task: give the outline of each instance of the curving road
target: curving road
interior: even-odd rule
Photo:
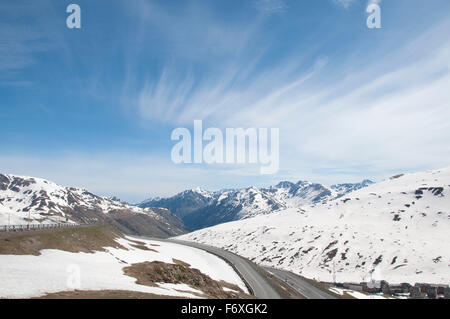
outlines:
[[[171,242],[188,246],[204,250],[221,258],[233,266],[233,267],[240,275],[249,287],[251,289],[251,293],[256,297],[260,299],[281,299],[281,297],[271,284],[267,281],[265,277],[256,270],[255,265],[246,259],[233,253],[214,247],[202,244],[192,242],[170,239],[162,239],[150,238],[153,240]]]
[[[260,299],[281,299],[282,297],[264,275],[258,270],[256,265],[245,258],[235,254],[219,248],[203,244],[193,242],[171,239],[147,238],[148,239],[159,241],[171,242],[196,248],[209,252],[223,259],[230,264],[239,274],[247,285],[250,290],[251,294]],[[336,297],[326,291],[315,286],[301,277],[291,272],[274,268],[262,267],[267,271],[273,275],[286,283],[301,295],[308,299],[336,299]]]

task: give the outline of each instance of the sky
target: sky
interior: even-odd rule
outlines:
[[[185,189],[197,187],[213,190],[224,188],[271,185],[282,180],[308,180],[328,185],[344,182],[356,182],[366,178],[377,181],[398,173],[448,167],[450,162],[450,2],[446,0],[318,0],[181,1],[153,0],[28,0],[18,1],[0,1],[0,172],[45,178],[62,185],[82,187],[103,196],[117,196],[133,203],[155,196],[169,196]],[[204,127],[227,128],[279,128],[280,165],[277,174],[261,175],[258,165],[218,164],[174,164],[171,159],[171,150],[175,143],[170,138],[174,128],[185,127],[192,131],[194,120],[202,120]],[[379,3],[382,28],[368,29],[366,7],[372,2]],[[81,7],[81,29],[68,29],[66,8],[73,2]]]

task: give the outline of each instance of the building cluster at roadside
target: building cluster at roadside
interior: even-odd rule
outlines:
[[[419,283],[412,285],[408,283],[394,284],[390,284],[386,281],[371,281],[373,282],[349,283],[337,283],[335,286],[344,288],[369,294],[380,294],[397,297],[401,297],[415,299],[450,299],[450,287],[446,285]]]

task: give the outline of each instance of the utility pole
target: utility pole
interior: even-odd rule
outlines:
[[[336,279],[335,266],[335,262],[333,258],[333,282],[335,286],[336,284]]]

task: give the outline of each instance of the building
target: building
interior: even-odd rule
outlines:
[[[360,283],[344,283],[343,286],[344,288],[356,291],[363,291],[364,289],[364,285]]]

